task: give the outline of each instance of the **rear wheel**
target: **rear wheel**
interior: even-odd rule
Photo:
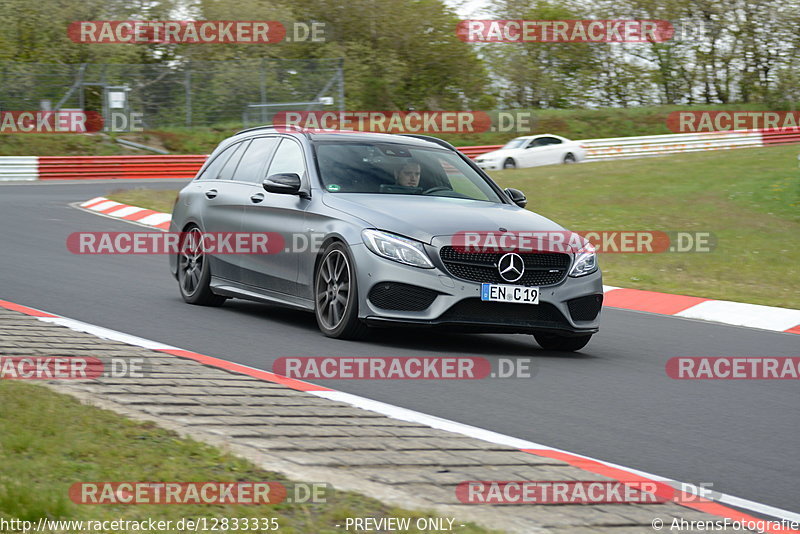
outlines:
[[[196,225],[186,229],[181,240],[178,257],[178,279],[181,295],[186,302],[191,304],[211,306],[219,306],[224,303],[226,297],[214,294],[209,285],[211,274],[207,256],[204,252],[202,239],[203,233]]]
[[[515,169],[517,165],[516,164],[515,160],[511,158],[507,158],[504,162],[503,165],[503,169]]]
[[[563,163],[565,164],[569,164],[577,162],[576,161],[576,157],[571,153],[567,153],[564,157]]]
[[[334,242],[326,248],[318,265],[315,275],[314,293],[315,297],[315,314],[319,328],[326,336],[341,339],[357,339],[362,337],[366,334],[367,326],[358,319],[358,294],[354,266],[346,246],[340,242]]]
[[[579,350],[585,346],[591,339],[593,335],[571,336],[563,336],[555,334],[544,333],[534,334],[534,337],[539,345],[546,350],[570,352]]]

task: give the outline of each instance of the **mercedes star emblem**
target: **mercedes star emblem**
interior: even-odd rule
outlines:
[[[519,254],[513,253],[507,253],[499,259],[497,266],[501,278],[508,282],[515,282],[522,278],[525,268],[523,259]]]

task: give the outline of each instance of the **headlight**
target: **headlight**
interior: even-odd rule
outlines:
[[[569,276],[578,277],[590,274],[598,269],[597,257],[594,246],[588,243],[576,253],[575,263],[570,271]]]
[[[368,229],[362,231],[362,238],[367,247],[374,253],[387,259],[408,265],[423,268],[432,268],[434,267],[424,250],[422,244],[416,241],[392,234],[376,230]]]

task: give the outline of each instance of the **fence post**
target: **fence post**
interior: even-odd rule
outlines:
[[[338,68],[339,89],[338,93],[339,109],[340,113],[345,111],[345,101],[344,74],[343,70],[344,66],[344,58],[340,58]]]
[[[192,125],[192,117],[191,84],[191,62],[186,64],[185,77],[185,101],[186,99],[185,108],[185,123],[187,127]]]
[[[267,104],[266,95],[266,81],[265,62],[265,58],[261,58],[260,67],[260,104]],[[266,106],[261,106],[261,124],[267,124],[268,121],[267,116],[267,110]]]

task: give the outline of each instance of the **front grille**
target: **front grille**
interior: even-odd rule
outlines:
[[[508,282],[501,277],[497,268],[497,263],[504,253],[473,253],[461,252],[450,246],[445,246],[440,249],[440,257],[450,274],[458,278],[475,282],[535,286],[545,286],[559,283],[566,277],[571,261],[570,255],[561,253],[545,252],[537,252],[519,253],[525,263],[525,270],[521,279],[515,282]]]
[[[400,283],[386,282],[374,285],[370,291],[368,297],[371,302],[377,307],[389,310],[408,311],[421,311],[428,308],[439,294],[438,292],[426,288]]]
[[[498,324],[518,326],[555,327],[569,327],[567,321],[555,306],[549,303],[542,303],[534,305],[494,302],[488,302],[473,298],[468,298],[460,301],[447,310],[439,319],[444,322]]]
[[[595,319],[601,310],[603,299],[603,295],[589,295],[570,300],[567,303],[570,314],[574,321],[590,321]]]

